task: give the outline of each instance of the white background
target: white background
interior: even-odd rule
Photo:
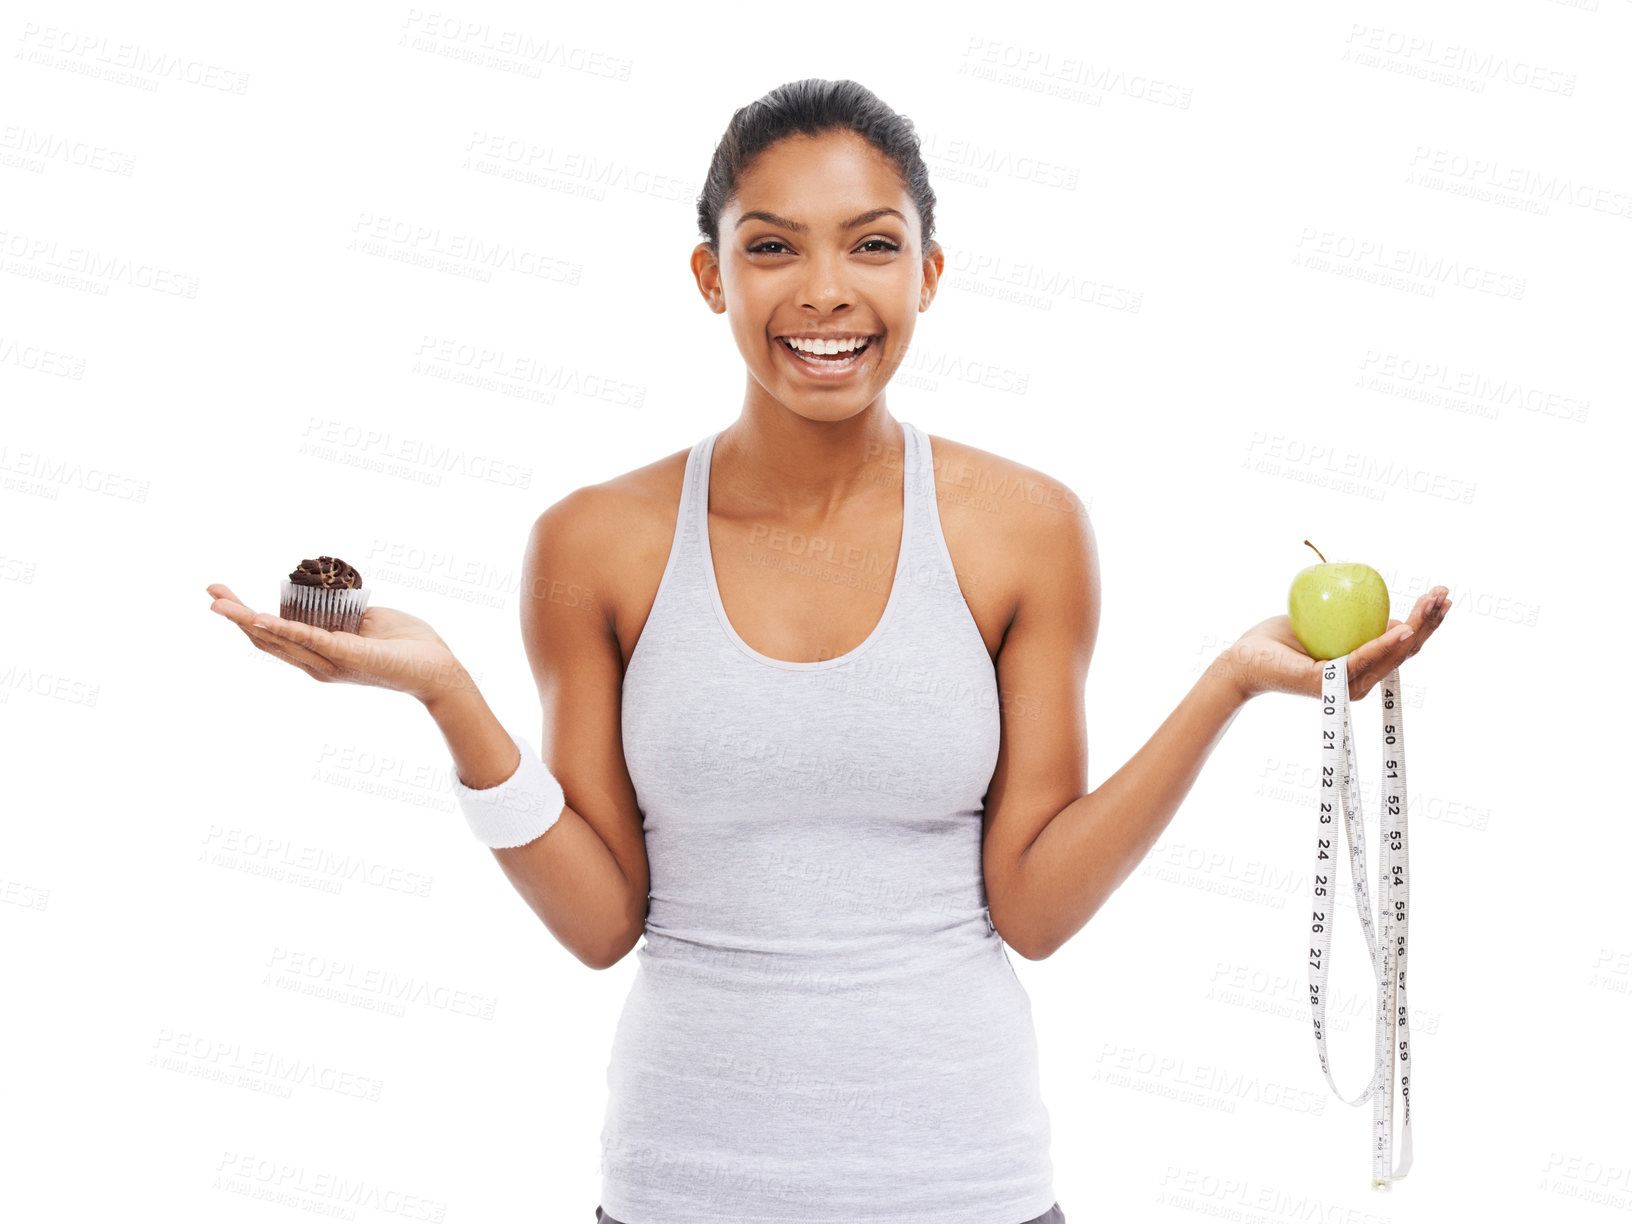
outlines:
[[[680,450],[736,418],[745,375],[725,320],[706,311],[688,269],[701,176],[733,110],[787,79],[854,77],[917,123],[931,171],[947,274],[888,396],[895,416],[1039,468],[1088,501],[1103,561],[1104,617],[1087,691],[1093,787],[1141,747],[1223,645],[1284,605],[1290,578],[1322,552],[1381,570],[1399,615],[1439,582],[1455,600],[1447,625],[1404,670],[1410,750],[1415,1168],[1385,1196],[1369,1189],[1369,1112],[1332,1099],[1311,1047],[1305,957],[1317,712],[1313,701],[1271,695],[1244,709],[1143,869],[1053,958],[1017,963],[1037,1018],[1060,1204],[1070,1220],[1618,1220],[1632,1204],[1625,803],[1604,776],[1627,737],[1619,714],[1632,171],[1625,137],[1632,2],[1512,0],[1497,4],[1022,6],[457,6],[6,5],[0,23],[0,724],[8,787],[0,870],[5,1214],[20,1219],[294,1220],[337,1179],[381,1196],[352,1219],[592,1220],[609,1042],[636,960],[592,973],[552,940],[465,828],[448,795],[446,747],[419,705],[395,693],[313,684],[206,610],[213,581],[265,609],[296,559],[328,552],[360,567],[377,602],[421,614],[453,645],[506,725],[537,737],[540,717],[516,622],[521,549],[535,515],[566,493]],[[1364,1084],[1371,1052],[1364,947],[1352,907],[1335,933],[1334,1070],[1345,1093]],[[1379,714],[1374,697],[1359,709],[1359,760],[1375,827]],[[425,991],[391,1011],[382,979]]]

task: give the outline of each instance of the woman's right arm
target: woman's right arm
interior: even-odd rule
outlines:
[[[645,928],[650,880],[642,823],[623,753],[621,729],[622,658],[605,577],[618,548],[612,491],[588,486],[572,493],[543,512],[533,526],[524,556],[521,617],[523,640],[543,708],[542,758],[567,801],[558,818],[544,833],[524,845],[491,850],[512,885],[561,944],[591,968],[609,968],[634,948]],[[469,678],[460,676],[424,701],[446,740],[462,784],[481,790],[508,780],[518,767],[517,747]]]

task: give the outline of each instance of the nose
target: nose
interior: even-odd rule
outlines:
[[[848,283],[844,253],[833,249],[814,251],[804,262],[804,276],[801,286],[802,304],[826,314],[848,307],[851,291]]]

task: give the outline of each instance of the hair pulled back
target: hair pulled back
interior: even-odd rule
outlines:
[[[783,138],[797,134],[816,136],[835,129],[855,131],[894,163],[920,217],[923,250],[928,253],[933,242],[935,197],[920,150],[920,141],[911,120],[893,110],[866,87],[852,80],[808,78],[780,85],[734,113],[713,154],[704,187],[697,200],[698,229],[717,259],[719,254],[719,219],[735,193],[740,179],[759,154]]]

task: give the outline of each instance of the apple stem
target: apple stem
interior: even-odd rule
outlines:
[[[1306,539],[1303,542],[1317,553],[1317,556],[1320,556],[1322,562],[1325,563],[1326,559],[1324,557],[1316,547]]]

